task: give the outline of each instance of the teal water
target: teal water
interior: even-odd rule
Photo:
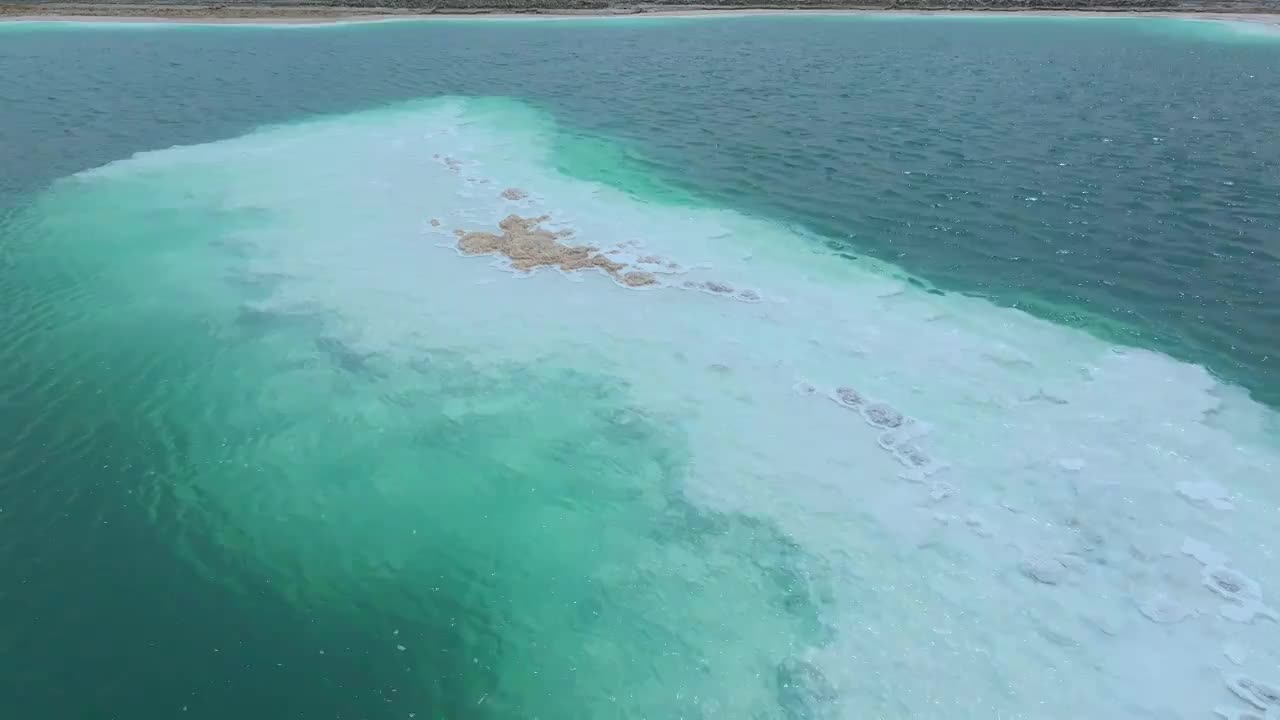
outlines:
[[[6,340],[0,392],[7,442],[0,457],[0,693],[7,718],[252,718],[1197,718],[1271,702],[1236,675],[1274,684],[1280,675],[1273,588],[1276,494],[1280,252],[1280,40],[1225,24],[1130,20],[755,17],[687,20],[400,23],[319,28],[0,25],[0,325]],[[491,230],[509,213],[534,216],[655,275],[657,285],[631,292],[598,275],[544,270],[525,276],[455,251],[452,230]]]

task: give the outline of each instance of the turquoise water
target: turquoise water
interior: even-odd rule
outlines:
[[[1225,24],[1126,20],[755,17],[687,20],[408,23],[299,28],[11,25],[0,27],[0,320],[6,341],[0,392],[7,438],[0,460],[0,696],[14,718],[158,718],[1198,718],[1270,703],[1255,683],[1280,680],[1274,610],[1277,432],[1280,245],[1280,40]],[[454,231],[493,231],[507,214],[533,217],[654,276],[654,286],[628,290],[601,273],[534,271],[458,253]]]

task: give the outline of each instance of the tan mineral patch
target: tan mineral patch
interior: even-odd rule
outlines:
[[[501,197],[508,200],[521,200],[528,197],[528,193],[520,188],[511,187],[502,191]]]
[[[643,271],[632,271],[624,274],[619,278],[623,283],[631,287],[640,287],[652,285],[657,283],[656,277],[651,273]]]
[[[553,232],[539,226],[548,216],[526,218],[510,214],[498,224],[502,234],[479,231],[455,231],[459,238],[458,247],[461,252],[468,255],[500,254],[510,260],[512,267],[523,272],[542,267],[555,267],[566,272],[596,268],[604,271],[621,283],[630,287],[642,287],[657,284],[657,279],[652,273],[629,269],[628,265],[615,261],[600,253],[599,249],[591,246],[566,244],[560,241],[572,234],[566,230]]]

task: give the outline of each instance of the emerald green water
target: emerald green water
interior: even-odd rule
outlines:
[[[1122,20],[759,17],[686,20],[402,23],[314,28],[0,25],[0,326],[6,341],[0,389],[6,444],[0,448],[0,697],[15,718],[529,718],[1198,717],[1243,702],[1227,688],[1235,672],[1274,682],[1280,657],[1267,597],[1228,597],[1201,576],[1227,566],[1271,590],[1277,458],[1277,285],[1280,268],[1280,41],[1223,24]],[[544,270],[525,278],[454,251],[452,229],[491,229],[507,214],[542,215],[594,246],[662,258],[657,287],[631,293],[601,277]],[[908,417],[901,428],[832,401],[846,385]],[[730,284],[754,297],[683,290],[689,281]],[[526,189],[529,200],[502,200],[503,187]]]

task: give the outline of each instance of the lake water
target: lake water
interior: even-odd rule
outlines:
[[[314,27],[0,24],[0,621],[0,716],[27,719],[865,719],[1259,718],[1280,700],[1280,415],[1280,36],[1251,26],[1161,19],[774,17],[401,22]],[[563,245],[591,246],[621,271],[517,269],[503,257],[462,252],[510,215],[535,219]]]

